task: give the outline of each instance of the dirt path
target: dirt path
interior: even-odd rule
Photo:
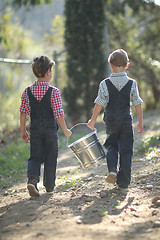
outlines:
[[[57,240],[61,239],[70,240],[74,239],[79,240],[83,239],[92,240],[127,240],[131,239],[142,240],[160,240],[160,208],[155,204],[152,203],[153,198],[160,195],[160,150],[153,151],[150,156],[146,157],[137,155],[135,150],[133,162],[132,177],[132,181],[129,192],[125,193],[105,183],[105,178],[107,174],[106,162],[102,163],[99,167],[86,170],[81,168],[70,149],[65,148],[60,151],[58,163],[57,176],[57,185],[54,193],[50,194],[46,193],[41,182],[39,185],[41,196],[36,199],[30,199],[26,187],[26,183],[20,183],[0,194],[0,240],[32,240],[36,239],[43,240]],[[145,130],[141,138],[149,136],[159,129],[160,121],[160,117],[152,114],[145,122]],[[137,143],[139,137],[135,134]]]

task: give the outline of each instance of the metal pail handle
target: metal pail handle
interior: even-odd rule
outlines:
[[[96,128],[92,129],[87,126],[87,123],[77,123],[79,124],[75,124],[72,128],[69,129],[72,131],[73,131],[73,129],[81,125],[83,125],[87,127],[87,129],[90,129],[90,135],[92,133],[97,133],[97,129]],[[68,146],[72,144],[68,144],[68,141],[70,137],[67,139],[67,147]],[[89,134],[88,132],[87,134],[82,137],[84,137],[88,134]],[[73,133],[72,132],[72,134],[73,134]],[[72,135],[71,134],[71,136],[72,136]],[[80,137],[80,139],[81,139],[81,138]]]

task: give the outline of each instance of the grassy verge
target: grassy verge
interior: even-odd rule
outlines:
[[[0,188],[4,188],[12,185],[19,180],[22,180],[26,175],[27,161],[29,154],[29,144],[24,143],[20,138],[16,139],[18,138],[14,139],[10,142],[6,144],[5,143],[1,146],[0,159]]]
[[[154,150],[158,148],[160,148],[160,136],[158,135],[154,135],[152,136],[147,138],[142,140],[142,141],[139,145],[135,147],[139,152],[144,153],[147,155],[148,154]]]

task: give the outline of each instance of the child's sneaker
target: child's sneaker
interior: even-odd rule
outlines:
[[[123,192],[128,192],[129,190],[128,191],[128,186],[118,186],[118,189],[122,191]]]
[[[121,191],[125,193],[129,191],[128,188],[119,188]]]
[[[54,187],[50,188],[47,188],[46,186],[46,192],[50,193],[54,191]]]
[[[117,175],[115,172],[110,172],[107,177],[106,180],[106,182],[114,185],[116,183],[116,179]]]
[[[39,197],[40,196],[39,191],[37,187],[37,181],[34,179],[29,179],[27,184],[27,188],[31,197]]]

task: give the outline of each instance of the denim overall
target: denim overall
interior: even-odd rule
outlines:
[[[131,164],[133,152],[133,144],[134,140],[132,122],[132,117],[130,109],[130,93],[133,81],[129,80],[125,86],[119,91],[112,83],[109,79],[105,80],[109,94],[109,102],[105,108],[104,119],[106,127],[107,138],[104,145],[107,149],[107,153],[106,155],[107,159],[107,163],[109,172],[116,172],[117,174],[117,183],[119,187],[124,188],[128,187],[130,183],[131,179]],[[119,167],[118,174],[117,170],[118,160],[119,162]]]
[[[29,98],[31,113],[30,137],[30,158],[28,161],[28,170],[27,175],[29,179],[35,179],[39,182],[41,166],[41,163],[44,163],[44,168],[43,185],[48,188],[53,188],[55,185],[56,174],[56,170],[58,151],[58,144],[57,127],[57,123],[52,110],[50,100],[52,89],[50,86],[40,102],[35,98],[28,86],[27,90]]]

